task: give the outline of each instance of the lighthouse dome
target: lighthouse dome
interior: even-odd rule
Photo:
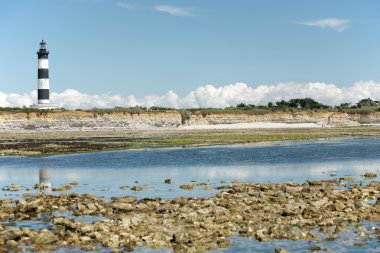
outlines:
[[[46,44],[43,39],[40,43],[40,49],[46,49]]]

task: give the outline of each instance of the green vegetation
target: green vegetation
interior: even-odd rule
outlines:
[[[288,101],[282,100],[274,103],[270,102],[266,105],[257,105],[240,103],[239,105],[223,108],[201,108],[179,109],[155,106],[148,108],[139,106],[126,108],[122,107],[117,107],[110,109],[104,109],[94,108],[90,110],[84,110],[89,112],[102,113],[122,112],[131,113],[154,112],[179,111],[182,115],[182,117],[185,121],[191,114],[199,113],[205,116],[210,114],[227,113],[245,113],[260,115],[272,112],[296,112],[300,111],[313,112],[340,112],[366,114],[373,112],[380,111],[380,105],[379,101],[372,100],[371,98],[363,99],[353,106],[349,103],[344,103],[338,106],[333,107],[318,102],[310,98],[306,98],[302,99],[291,99]]]
[[[51,112],[55,112],[66,111],[66,110],[62,108],[58,109],[40,109],[30,108],[25,106],[21,108],[19,107],[0,107],[0,112],[6,112],[23,113],[38,113]]]
[[[274,103],[270,102],[266,105],[257,105],[240,103],[235,106],[232,106],[224,108],[201,108],[179,109],[158,106],[146,107],[139,106],[131,107],[99,108],[94,108],[87,110],[78,109],[75,111],[81,111],[101,114],[118,112],[127,113],[159,112],[176,111],[180,112],[184,119],[195,113],[200,113],[203,115],[222,113],[245,113],[261,115],[262,114],[266,114],[272,112],[297,112],[301,111],[308,112],[338,112],[353,113],[366,114],[380,111],[380,102],[369,98],[361,100],[352,106],[351,103],[343,103],[338,106],[329,106],[318,102],[310,98],[298,98],[296,99],[291,99],[287,101],[283,100]],[[11,112],[34,113],[57,112],[67,111],[64,109],[44,110],[28,108],[27,107],[19,108],[0,107],[0,112]]]

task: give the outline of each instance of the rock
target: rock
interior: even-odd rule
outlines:
[[[62,186],[54,187],[53,186],[52,191],[64,191],[72,189],[72,186],[70,185],[64,185]]]
[[[142,191],[143,189],[143,187],[139,186],[134,186],[130,189],[134,191]]]
[[[284,249],[280,248],[276,248],[274,252],[277,253],[288,253],[288,251]]]
[[[264,229],[260,229],[256,231],[256,239],[261,242],[269,241],[270,238],[269,237],[266,233],[267,233],[267,229],[263,228]]]
[[[184,184],[186,185],[182,185],[181,184],[180,189],[187,190],[192,190],[194,186],[191,184]]]
[[[38,210],[40,208],[42,208],[41,203],[42,205],[42,201],[41,199],[37,199],[30,202],[25,202],[27,201],[23,200],[18,201],[17,205],[16,206],[16,210],[19,210],[17,211],[25,213],[30,212],[34,212]]]
[[[316,245],[311,247],[310,246],[310,251],[327,251],[327,248],[324,247],[320,245]]]
[[[110,205],[112,206],[111,207],[116,210],[123,211],[130,211],[134,209],[131,204],[125,203],[114,203]]]
[[[338,179],[341,181],[353,181],[357,180],[353,177],[343,177]]]
[[[285,187],[285,192],[290,193],[292,193],[301,192],[303,188],[302,186],[289,186]]]
[[[69,183],[70,185],[75,186],[79,184],[79,182],[77,181],[73,181]]]
[[[341,211],[345,209],[346,208],[345,204],[338,200],[334,203],[335,210],[337,211]]]
[[[320,186],[324,185],[324,181],[320,180],[312,180],[308,181],[308,184],[311,186]]]
[[[123,190],[128,190],[130,187],[126,185],[124,186],[120,186],[120,189]]]
[[[42,230],[40,234],[39,234],[34,238],[34,242],[37,244],[45,245],[53,243],[57,241],[59,241],[58,240],[57,236],[50,232],[46,230]]]
[[[86,244],[91,242],[91,237],[87,236],[81,236],[79,239],[80,241]]]
[[[36,189],[42,190],[45,189],[45,185],[42,183],[38,183],[40,184],[35,184],[33,188]]]
[[[125,203],[132,203],[136,201],[137,200],[137,196],[127,196],[125,197],[112,197],[111,199],[114,201]]]
[[[21,186],[17,184],[13,183],[12,182],[11,187],[13,190],[18,190]]]
[[[92,245],[85,245],[81,247],[81,250],[86,251],[91,251],[93,252],[98,251],[101,249],[97,247]]]
[[[113,248],[118,248],[120,244],[119,238],[120,236],[116,234],[111,235],[109,238],[104,238],[103,243],[102,241],[103,246]]]
[[[171,184],[172,180],[171,182],[171,179],[165,179],[164,182],[166,184]]]
[[[234,184],[240,184],[240,181],[238,180],[232,180],[231,183]]]
[[[377,176],[377,174],[373,172],[367,172],[363,174],[360,176],[367,178],[365,179],[370,179],[378,177]]]
[[[3,188],[2,186],[2,191],[10,191],[11,190],[10,186],[4,186]]]
[[[12,247],[14,247],[18,246],[18,243],[14,240],[10,240],[6,241],[6,244]],[[5,250],[4,252],[6,252]]]
[[[15,192],[20,190],[19,189],[21,186],[17,184],[13,184],[15,183],[11,184],[11,186],[4,186],[2,189],[2,191],[11,191]]]
[[[320,208],[324,206],[328,203],[328,198],[324,197],[326,198],[324,198],[320,200],[311,202],[310,204],[315,207],[318,208]]]

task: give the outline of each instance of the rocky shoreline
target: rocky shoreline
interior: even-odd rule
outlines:
[[[186,198],[182,197],[169,200],[147,198],[139,200],[134,196],[115,197],[107,200],[90,194],[62,193],[53,195],[44,193],[44,185],[35,185],[36,190],[41,192],[26,191],[23,195],[23,199],[15,200],[0,199],[0,252],[17,251],[49,251],[61,248],[77,248],[87,251],[94,251],[106,248],[114,250],[131,251],[137,247],[168,248],[176,252],[203,252],[208,250],[229,247],[231,243],[228,238],[234,236],[251,237],[261,242],[276,240],[302,240],[322,242],[326,240],[332,241],[343,236],[342,231],[349,229],[354,225],[354,235],[357,247],[365,244],[368,239],[380,241],[380,226],[369,229],[359,225],[362,221],[380,222],[380,182],[358,183],[350,177],[336,179],[308,181],[302,184],[291,183],[271,184],[240,183],[236,181],[216,188],[221,192],[207,198]],[[52,224],[42,229],[24,228],[13,225],[27,221],[37,222],[43,220]],[[180,187],[184,190],[190,190],[194,187],[208,187],[206,183],[195,183]],[[64,191],[76,186],[79,182],[74,182],[70,185],[57,187],[54,191]],[[13,185],[4,190],[17,191],[21,186]],[[363,175],[366,179],[375,178],[377,174],[370,173]],[[324,246],[314,246],[309,250],[324,250]],[[273,249],[273,252],[287,252],[286,249]],[[83,221],[82,217],[93,217],[92,221]],[[166,180],[163,184],[171,184],[170,180]]]

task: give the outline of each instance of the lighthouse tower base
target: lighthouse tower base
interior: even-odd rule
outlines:
[[[58,109],[59,107],[53,104],[49,104],[51,103],[47,104],[34,104],[30,106],[30,108],[35,109]]]

